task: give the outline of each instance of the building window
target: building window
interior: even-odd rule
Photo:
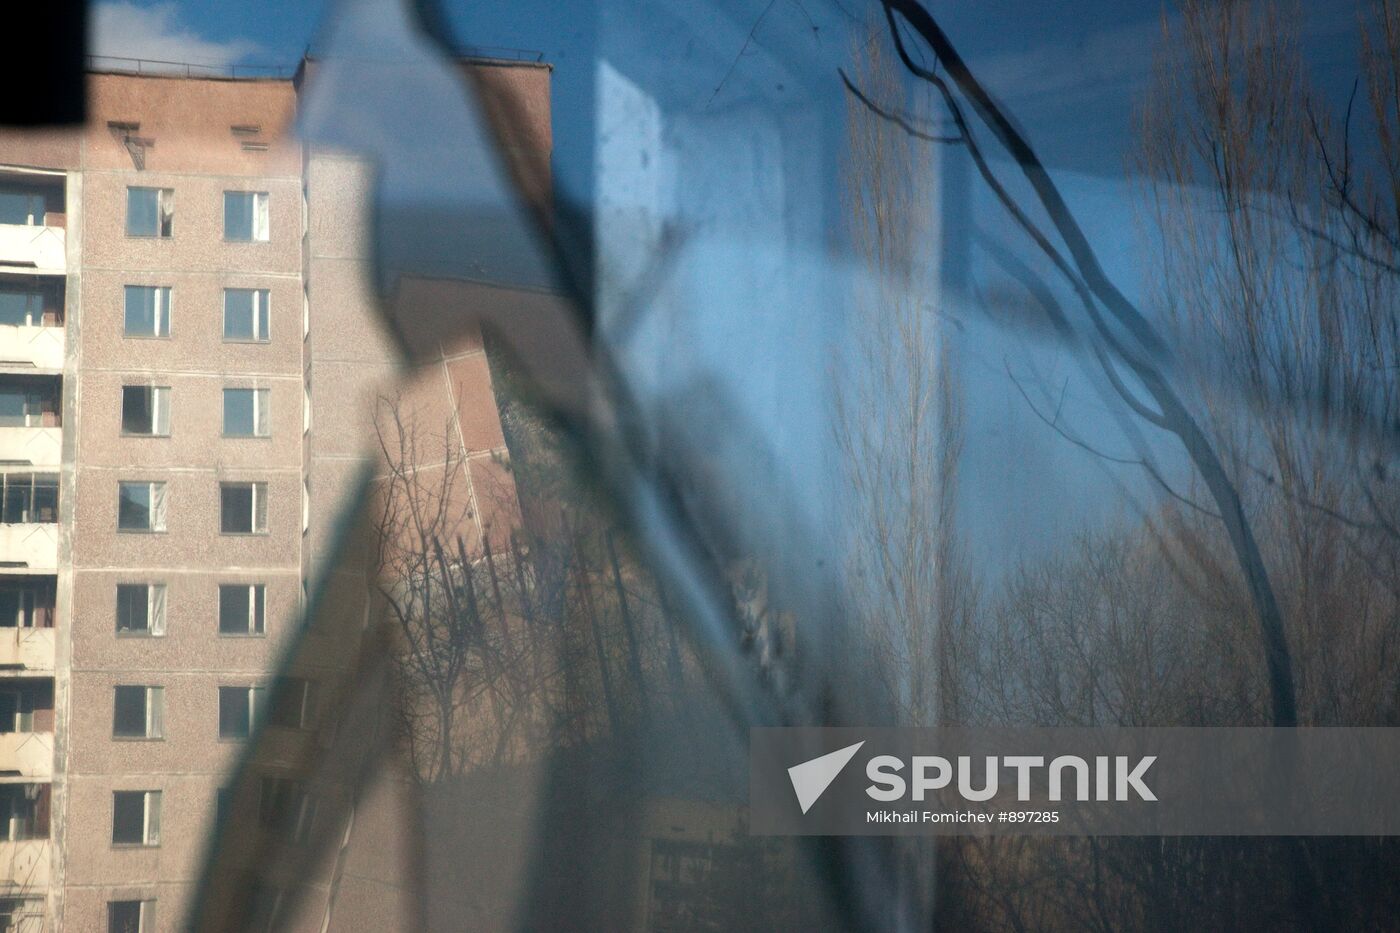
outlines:
[[[304,842],[309,838],[316,813],[316,802],[302,781],[281,777],[264,777],[260,783],[259,810],[259,819],[264,826],[282,833],[296,842]]]
[[[264,688],[252,686],[239,686],[235,687],[219,687],[219,738],[224,739],[243,739],[249,736],[258,722],[264,700]]]
[[[117,738],[133,738],[152,739],[161,738],[163,734],[163,705],[164,688],[157,686],[115,686],[114,700],[113,736]]]
[[[283,889],[260,879],[255,876],[251,881],[249,899],[251,918],[247,928],[251,930],[269,931],[281,929],[279,922],[283,901]]]
[[[58,477],[53,475],[18,473],[0,474],[0,524],[56,523],[58,519]]]
[[[270,433],[268,411],[270,389],[224,388],[223,393],[223,435],[231,437],[268,437]]]
[[[113,793],[113,815],[112,844],[117,845],[155,846],[160,844],[161,803],[162,792],[156,790],[134,791],[117,791]]]
[[[49,380],[29,378],[0,384],[0,427],[55,427],[60,425],[60,403],[56,384]]]
[[[0,898],[0,929],[12,933],[41,933],[45,928],[45,910],[46,902],[43,897],[25,897],[17,896]]]
[[[119,501],[118,530],[132,532],[161,532],[166,530],[166,482],[120,482],[119,487]]]
[[[166,600],[166,586],[162,584],[117,584],[117,609],[116,630],[118,634],[161,636],[165,634]]]
[[[226,240],[237,241],[265,241],[269,240],[268,194],[264,192],[231,192],[225,192],[224,209],[224,235]]]
[[[0,788],[0,840],[11,841],[48,838],[51,797],[50,784],[2,784]]]
[[[169,337],[171,326],[171,288],[167,286],[149,286],[127,285],[125,289],[124,335],[128,337]]]
[[[148,386],[122,386],[122,433],[126,435],[147,436],[169,436],[170,387]]]
[[[172,236],[174,196],[172,189],[141,187],[128,187],[127,192],[127,207],[126,232],[127,236],[167,238]]]
[[[51,587],[42,587],[31,585],[2,585],[0,589],[0,628],[16,628],[51,627],[53,602]]]
[[[309,533],[310,521],[310,501],[309,478],[303,481],[302,512],[302,518],[303,534]]]
[[[27,628],[35,627],[36,617],[36,591],[26,587],[7,587],[0,591],[0,627]]]
[[[266,602],[265,585],[261,584],[219,585],[219,634],[224,635],[261,635],[265,633]]]
[[[315,728],[318,692],[316,682],[304,678],[292,677],[278,678],[269,714],[269,723],[286,729],[305,730]]]
[[[234,789],[230,787],[221,787],[216,790],[215,805],[215,827],[222,827],[231,813],[234,801]]]
[[[51,686],[48,690],[48,697],[41,697],[41,693],[45,688],[39,685],[14,682],[0,688],[0,733],[31,733],[36,731],[34,710],[40,705],[47,710],[53,710]]]
[[[220,488],[220,528],[222,534],[244,534],[265,533],[267,529],[267,483],[221,483]]]
[[[224,300],[223,338],[227,341],[267,342],[270,338],[270,291],[266,289],[224,289]]]
[[[36,593],[29,588],[7,587],[0,591],[0,627],[30,628],[34,626]]]
[[[156,900],[124,900],[109,902],[107,933],[154,933]]]
[[[45,294],[42,288],[36,287],[0,287],[0,325],[21,326],[44,326],[48,323],[45,318]]]
[[[19,185],[6,185],[0,188],[0,224],[32,226],[44,226],[45,206],[46,199],[42,189]]]

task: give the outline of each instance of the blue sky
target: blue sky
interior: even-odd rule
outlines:
[[[985,0],[975,3],[942,1],[930,4],[964,54],[1032,132],[1050,162],[1075,170],[1120,174],[1131,133],[1133,100],[1148,81],[1164,5],[1158,0]],[[334,4],[331,0],[158,0],[103,0],[94,5],[94,53],[218,64],[237,63],[294,67]],[[556,0],[512,0],[488,3],[449,0],[443,5],[460,45],[505,46],[538,50],[554,67],[555,115],[560,175],[570,185],[584,168],[573,163],[592,77],[598,5]],[[878,8],[867,0],[726,0],[712,4],[696,4],[702,25],[729,26],[736,46],[751,26],[753,44],[774,43],[785,34],[810,38],[815,57],[835,67],[849,46],[843,32],[854,19]],[[1303,38],[1314,77],[1335,96],[1346,93],[1355,74],[1357,23],[1364,0],[1334,0],[1303,5]],[[696,94],[705,94],[725,80],[738,81],[757,58],[734,49],[734,58],[718,57],[693,77]],[[638,57],[673,55],[675,49],[663,41],[654,48],[640,47],[629,52]],[[625,10],[643,5],[614,0],[607,7]]]
[[[723,113],[746,93],[781,106],[785,89],[772,70],[775,59],[802,74],[802,93],[821,95],[824,81],[831,87],[830,108],[844,106],[835,70],[850,58],[849,29],[857,13],[877,6],[857,0],[733,0],[649,4],[642,0],[608,0],[607,7],[544,0],[447,5],[458,45],[534,48],[552,65],[556,180],[567,193],[587,198],[594,170],[597,58],[609,57],[666,109],[686,115],[696,134],[675,143],[688,157],[672,208],[696,230],[677,284],[681,324],[660,317],[668,328],[688,326],[684,363],[646,343],[640,356],[664,361],[659,420],[687,410],[685,397],[705,376],[719,375],[736,398],[763,400],[755,422],[793,461],[816,462],[829,439],[818,383],[827,364],[823,343],[841,332],[827,319],[794,336],[819,302],[787,288],[793,279],[816,281],[830,270],[825,251],[832,212],[806,218],[820,237],[799,243],[807,252],[768,255],[764,250],[798,228],[795,222],[749,210],[771,192],[756,188],[747,195],[733,183],[751,170],[724,141]],[[1132,202],[1122,179],[1133,141],[1133,103],[1151,79],[1163,8],[1156,0],[987,0],[975,3],[940,0],[932,8],[985,83],[1002,99],[1053,168],[1110,271],[1130,294],[1139,286],[1141,259],[1134,251]],[[969,418],[971,519],[986,530],[988,550],[1015,552],[1014,540],[1049,536],[1049,529],[1072,527],[1088,501],[1107,501],[1102,464],[1050,436],[1004,379],[1005,349],[996,333],[985,333],[963,346],[977,402]],[[308,45],[316,45],[332,2],[140,3],[123,0],[95,5],[94,53],[216,64],[294,65]],[[1313,77],[1331,97],[1345,97],[1355,74],[1358,2],[1337,0],[1307,6],[1300,29]],[[403,119],[432,120],[434,107],[420,101],[378,109]],[[812,149],[839,146],[840,116],[825,125],[833,136],[813,141]],[[970,205],[980,219],[997,214],[980,193]],[[820,177],[839,185],[836,163],[822,163]],[[630,137],[608,152],[643,151]],[[801,150],[787,141],[754,151]],[[838,287],[813,290],[833,303]],[[805,262],[811,274],[793,273]]]

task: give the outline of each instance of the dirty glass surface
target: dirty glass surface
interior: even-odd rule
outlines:
[[[1106,4],[610,0],[518,11],[570,57],[487,48],[495,13],[428,2],[328,2],[272,154],[291,153],[266,192],[248,180],[167,200],[164,176],[117,193],[127,234],[180,244],[198,231],[255,251],[300,228],[299,287],[269,286],[234,266],[197,303],[159,270],[112,288],[104,325],[155,343],[199,324],[228,355],[301,341],[301,370],[280,381],[233,378],[196,416],[145,362],[120,388],[134,434],[179,437],[201,418],[242,445],[301,435],[302,465],[256,476],[257,447],[206,489],[209,537],[299,534],[297,588],[262,581],[252,560],[221,566],[203,627],[230,649],[277,632],[264,673],[229,668],[209,695],[209,819],[182,824],[181,786],[157,767],[129,775],[107,800],[113,854],[186,845],[185,894],[152,895],[160,871],[107,886],[100,912],[112,930],[1368,929],[1394,924],[1399,854],[1393,838],[918,838],[761,836],[749,831],[749,729],[764,726],[1396,726],[1400,713],[1400,490],[1396,480],[1400,392],[1400,7],[1395,2]],[[115,478],[107,524],[130,537],[185,528],[185,481],[139,461]],[[5,526],[71,522],[57,560],[82,552],[83,493],[28,466],[5,474]],[[110,685],[114,738],[181,741],[179,686]],[[175,590],[129,571],[119,582],[114,638],[161,637],[182,618]],[[49,795],[5,786],[11,839],[49,838]],[[138,169],[170,147],[149,123],[98,127]],[[2,388],[8,431],[54,429],[56,403]],[[48,294],[29,280],[6,284],[5,327],[35,331]],[[43,219],[47,197],[0,188],[0,236]],[[208,151],[261,153],[270,129],[235,119]]]

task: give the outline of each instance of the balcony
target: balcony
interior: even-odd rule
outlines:
[[[0,462],[9,465],[22,465],[58,467],[61,459],[62,439],[62,428],[54,426],[38,427],[0,426]]]
[[[28,628],[10,627],[0,629],[0,676],[7,674],[52,673],[54,669],[55,647],[54,628]]]
[[[64,364],[65,342],[65,328],[57,326],[17,325],[0,324],[0,370],[31,370],[61,371]]]
[[[52,779],[53,767],[53,732],[10,732],[0,734],[0,782],[21,780],[36,781],[48,781]]]
[[[49,839],[30,839],[14,841],[0,841],[0,886],[7,886],[29,890],[46,887],[49,881],[49,867],[51,859],[51,844]]]
[[[58,570],[58,525],[51,523],[20,522],[0,525],[0,566],[11,572],[23,570],[53,574]]]
[[[66,231],[63,226],[15,224],[0,224],[0,272],[15,272],[31,275],[64,275],[66,271]],[[45,223],[57,222],[62,215],[45,215]]]

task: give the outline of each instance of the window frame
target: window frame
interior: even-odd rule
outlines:
[[[222,742],[243,742],[252,737],[257,731],[265,712],[267,687],[257,684],[246,685],[230,684],[221,684],[217,686],[218,698],[218,740]],[[224,732],[224,696],[241,694],[246,704],[246,731],[241,734],[229,733]]]
[[[219,608],[216,621],[218,636],[230,638],[265,638],[267,633],[266,583],[220,583],[218,587]],[[224,629],[223,600],[225,590],[244,590],[250,598],[246,608],[248,628],[244,631]],[[256,627],[260,620],[261,628]]]
[[[167,438],[171,436],[170,421],[172,390],[170,386],[164,386],[148,384],[122,384],[121,417],[121,436],[129,438]],[[142,390],[149,392],[148,408],[151,414],[151,422],[152,428],[150,432],[128,431],[126,423],[127,419],[126,410],[127,394],[128,390]],[[164,431],[160,430],[162,419],[164,423]]]
[[[21,412],[17,420],[11,420],[8,409],[0,420],[0,427],[21,428],[52,427],[61,427],[61,414],[62,410],[61,387],[56,391],[49,391],[50,386],[39,382],[13,383],[0,388],[0,393],[6,400],[18,398]],[[52,425],[44,425],[45,414],[56,414],[56,423]]]
[[[259,783],[258,820],[262,826],[297,844],[303,844],[309,840],[316,820],[319,801],[306,781],[298,778],[280,775],[265,775]]]
[[[5,324],[0,320],[0,326],[31,327],[46,327],[63,325],[51,325],[44,323],[46,299],[47,295],[43,286],[37,283],[31,286],[27,285],[22,286],[6,283],[4,287],[0,289],[0,293],[14,295],[21,295],[25,297],[25,322],[17,324]]]
[[[2,621],[5,615],[0,614],[0,630],[12,628],[19,630],[37,628],[38,611],[40,607],[40,588],[36,585],[11,582],[0,585],[0,593],[7,594],[14,592],[15,596],[15,615],[13,626]]]
[[[158,240],[173,239],[174,188],[139,185],[130,185],[126,187],[127,193],[126,212],[124,220],[124,236],[135,239]],[[156,192],[155,217],[156,233],[131,233],[131,209],[132,193],[137,192]]]
[[[7,698],[0,702],[0,709],[8,715],[0,715],[0,734],[14,735],[32,733],[36,732],[34,720],[36,705],[35,688],[17,680],[0,687],[0,696]]]
[[[224,190],[223,241],[227,243],[270,243],[270,191],[239,190]],[[228,219],[229,201],[231,197],[246,197],[252,198],[251,223],[250,235],[246,237],[238,237],[230,236]]]
[[[158,848],[161,844],[161,826],[162,818],[161,807],[162,791],[158,789],[122,789],[112,791],[111,844],[113,848]],[[142,797],[142,824],[141,841],[137,842],[117,840],[117,800],[119,796],[127,796],[139,793]]]
[[[60,476],[47,472],[33,472],[26,470],[0,474],[0,524],[54,524],[59,521]],[[43,518],[44,514],[51,514],[52,518]]]
[[[319,682],[308,677],[282,676],[277,679],[269,707],[266,713],[268,725],[292,731],[309,732],[318,729],[320,710],[320,697]],[[283,721],[284,710],[295,709],[296,714],[291,721]]]
[[[269,525],[267,512],[268,486],[267,481],[227,481],[219,483],[219,527],[221,535],[249,537],[254,536],[264,536],[269,534]],[[251,489],[249,525],[250,531],[227,530],[224,525],[224,517],[225,513],[224,498],[225,493],[241,487],[247,487]],[[259,517],[263,524],[259,527]]]
[[[0,803],[0,841],[16,842],[52,838],[52,817],[41,827],[38,817],[38,797],[32,798],[10,792]],[[26,781],[6,786],[22,788],[35,782]]]
[[[246,288],[224,287],[222,293],[221,339],[224,343],[262,344],[270,343],[271,309],[271,288]],[[252,319],[250,328],[253,337],[229,336],[229,293],[251,293],[253,297],[250,312]],[[263,325],[261,335],[259,325]]]
[[[123,339],[150,340],[170,340],[173,332],[173,286],[133,284],[123,284]],[[134,333],[130,331],[128,310],[129,294],[136,289],[149,290],[155,295],[155,305],[152,309],[152,318],[156,325],[154,333]],[[160,324],[164,322],[164,332],[160,332]]]
[[[270,387],[225,386],[222,390],[221,399],[221,437],[233,439],[270,439]],[[228,428],[229,393],[251,392],[252,400],[251,418],[253,429],[253,433],[231,433]]]
[[[131,480],[118,480],[118,497],[117,532],[123,534],[160,534],[168,531],[166,522],[168,494],[167,483],[163,481]],[[124,487],[133,486],[147,486],[148,506],[148,527],[123,527],[121,514],[122,492]]]
[[[140,638],[163,637],[166,633],[166,610],[167,588],[165,583],[141,582],[118,582],[116,586],[115,635],[120,638]],[[145,617],[145,627],[141,629],[122,628],[123,591],[138,588],[144,589]]]
[[[27,222],[22,224],[11,224],[7,222],[0,222],[7,226],[39,227],[48,226],[45,222],[47,211],[47,196],[44,189],[20,183],[12,183],[7,176],[6,183],[3,187],[11,190],[7,191],[0,190],[0,194],[8,194],[12,196],[24,198],[27,202],[26,213]],[[39,209],[36,213],[33,209],[37,200]]]
[[[165,688],[160,685],[117,684],[113,686],[113,710],[112,741],[163,741],[165,737],[164,730],[164,698]],[[118,732],[118,691],[143,691],[143,731],[139,733]]]
[[[155,922],[156,898],[126,898],[117,900],[108,900],[108,910],[107,929],[108,933],[129,933],[130,927],[118,927],[115,915],[118,906],[137,905],[137,924],[135,933],[152,933],[156,929]]]

